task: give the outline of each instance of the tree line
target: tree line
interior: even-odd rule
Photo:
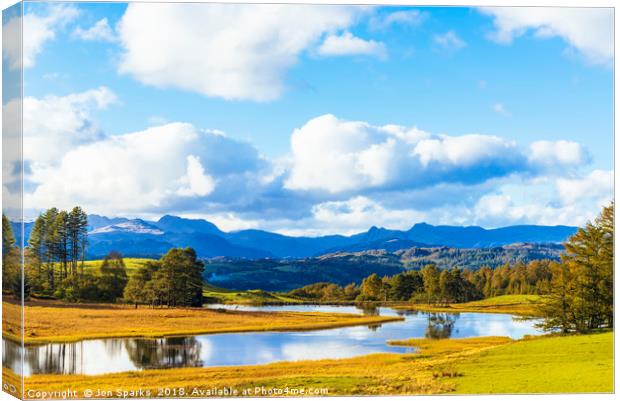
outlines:
[[[486,266],[476,271],[457,268],[440,270],[435,264],[428,264],[420,270],[410,270],[391,276],[380,277],[376,274],[371,274],[362,281],[360,285],[353,283],[343,287],[333,283],[316,283],[288,292],[292,296],[321,302],[338,301],[374,302],[410,302],[434,304],[444,304],[473,301],[500,295],[517,294],[543,294],[547,291],[551,277],[551,266],[557,262],[549,260],[536,260],[526,264],[519,262],[512,264],[507,263],[495,269]]]
[[[500,295],[531,294],[542,295],[539,311],[544,318],[541,327],[546,330],[559,330],[563,332],[587,332],[600,328],[613,327],[613,256],[614,202],[605,207],[597,218],[578,230],[564,245],[565,250],[559,262],[545,259],[522,263],[505,264],[495,269],[485,266],[475,271],[457,268],[440,270],[435,264],[429,264],[418,270],[410,270],[391,276],[380,277],[376,274],[369,275],[359,285],[352,283],[343,287],[333,283],[322,282],[309,285],[290,291],[289,295],[310,301],[331,302],[410,302],[436,304],[467,302]]]

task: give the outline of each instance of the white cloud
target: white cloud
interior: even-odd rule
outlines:
[[[83,205],[89,212],[114,215],[152,213],[156,210],[192,210],[203,207],[204,203],[196,199],[212,195],[218,188],[217,179],[234,182],[239,175],[253,182],[258,169],[255,162],[249,159],[257,155],[248,154],[247,145],[228,138],[217,132],[197,129],[189,123],[171,123],[166,125],[149,128],[143,131],[107,137],[90,143],[75,146],[62,157],[57,165],[35,165],[28,178],[37,188],[25,196],[25,209],[35,209],[52,205],[65,208],[75,204]]]
[[[509,116],[510,114],[508,110],[506,108],[503,103],[496,103],[491,106],[492,110],[496,113],[505,116]]]
[[[383,59],[387,58],[387,49],[384,43],[371,40],[365,40],[355,36],[349,32],[345,32],[340,35],[329,35],[320,46],[317,50],[317,54],[325,56],[345,56],[360,55],[371,56]]]
[[[388,227],[394,229],[408,229],[412,226],[414,222],[426,220],[426,214],[410,209],[401,210],[395,209],[387,209],[377,202],[365,196],[357,196],[344,201],[331,201],[318,204],[312,208],[315,229],[321,228],[329,230],[333,233],[337,232],[347,235],[358,233],[367,230],[372,226]]]
[[[105,41],[112,42],[116,40],[115,34],[109,24],[107,18],[102,18],[89,28],[85,29],[78,27],[74,30],[73,35],[80,39],[87,41]]]
[[[483,13],[493,16],[496,30],[488,36],[498,43],[507,44],[531,30],[537,38],[562,37],[569,45],[582,53],[589,62],[599,64],[609,64],[613,61],[614,49],[614,13],[612,8],[599,8],[537,7],[492,7],[481,9]]]
[[[117,101],[116,95],[109,89],[105,87],[100,88],[80,93],[70,94],[66,96],[47,96],[43,98],[25,97],[23,101],[23,111],[24,119],[23,123],[24,159],[39,164],[52,164],[58,162],[65,154],[76,146],[101,139],[103,134],[94,121],[92,115],[93,111],[105,108]],[[19,106],[12,101],[6,105],[7,111]]]
[[[471,166],[477,163],[485,163],[494,159],[501,155],[507,159],[512,158],[511,153],[517,151],[516,143],[494,136],[474,134],[459,136],[442,136],[435,138],[424,139],[417,145],[413,151],[414,155],[418,156],[421,163],[425,167],[432,163],[459,166]]]
[[[530,144],[529,160],[531,164],[551,168],[555,168],[559,166],[564,167],[571,167],[582,165],[589,161],[589,156],[586,150],[579,143],[564,140],[554,141],[541,140]]]
[[[541,169],[550,170],[557,167],[566,168],[579,167],[588,161],[585,150],[578,144],[566,141],[533,143],[527,152],[520,148],[515,142],[491,135],[471,134],[458,136],[432,135],[414,128],[410,129],[396,125],[376,126],[360,121],[345,121],[328,114],[313,119],[294,131],[291,137],[291,152],[285,188],[293,190],[326,191],[333,194],[359,191],[367,189],[407,188],[422,188],[446,182],[472,184],[484,182],[490,179],[515,174],[537,174]]]
[[[399,131],[404,138],[409,133],[402,127],[374,127],[364,122],[341,121],[332,115],[323,115],[309,121],[302,127],[295,130],[291,138],[292,160],[291,173],[284,185],[290,189],[326,190],[335,193],[384,184],[398,164],[399,160],[395,153],[401,150],[396,147],[397,138],[393,131]],[[427,136],[422,132],[413,130],[411,136]]]
[[[190,154],[187,158],[187,170],[185,176],[181,177],[180,182],[182,186],[177,192],[178,195],[191,197],[194,196],[205,196],[211,193],[215,187],[215,182],[213,178],[205,174],[204,168],[200,162],[200,158]]]
[[[278,98],[285,89],[285,76],[287,71],[296,64],[299,55],[319,41],[325,35],[348,27],[365,8],[361,7],[341,6],[229,4],[148,4],[132,3],[128,7],[117,28],[121,43],[124,50],[119,67],[119,72],[131,75],[141,82],[158,87],[173,87],[200,93],[207,96],[238,100],[268,101]]]
[[[444,50],[449,51],[455,51],[467,46],[466,42],[459,37],[452,29],[443,34],[435,35],[433,38],[433,42],[438,46]]]
[[[602,205],[607,203],[613,198],[614,186],[614,174],[613,170],[594,170],[585,176],[577,178],[559,178],[556,183],[556,186],[562,202],[566,204],[570,204],[586,199],[592,199]]]
[[[402,25],[410,25],[415,26],[421,24],[427,17],[426,13],[416,10],[398,10],[400,11],[391,12],[387,14],[377,15],[372,16],[369,21],[369,28],[372,30],[383,30],[387,29],[393,25],[399,24]]]
[[[46,8],[44,13],[39,13],[29,12],[24,15],[22,28],[22,17],[15,17],[8,21],[3,30],[6,40],[3,39],[3,57],[8,59],[10,69],[20,69],[23,62],[23,68],[29,68],[34,66],[37,55],[42,51],[45,43],[53,40],[56,36],[56,30],[60,29],[77,17],[79,13],[76,7],[69,5],[51,5]],[[23,29],[23,44],[10,39],[20,37],[19,31]]]

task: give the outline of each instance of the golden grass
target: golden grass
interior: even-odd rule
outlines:
[[[154,397],[161,388],[176,389],[184,393],[176,396],[206,396],[205,391],[215,388],[230,388],[242,395],[244,390],[259,387],[285,389],[326,389],[328,395],[389,395],[453,393],[499,393],[600,392],[613,392],[612,333],[563,337],[545,336],[516,341],[503,337],[489,337],[433,340],[419,339],[396,341],[391,343],[419,348],[419,352],[411,354],[376,354],[355,358],[314,361],[284,362],[255,366],[169,369],[131,372],[92,376],[76,375],[37,375],[25,379],[25,390],[58,391],[69,388],[76,391],[79,398],[85,389],[99,389],[112,392],[111,397],[123,396],[116,389],[132,390],[140,388]],[[253,392],[245,395],[261,395]]]
[[[69,388],[78,391],[78,396],[86,389],[96,388],[113,391],[119,389],[141,388],[155,394],[159,388],[183,388],[188,396],[194,388],[205,389],[229,387],[242,391],[247,388],[263,387],[270,388],[326,388],[329,395],[404,394],[428,394],[452,391],[452,385],[437,380],[436,366],[496,344],[498,340],[494,338],[488,343],[482,338],[474,342],[463,340],[421,340],[417,344],[430,344],[422,347],[422,352],[409,354],[378,354],[346,359],[273,363],[268,365],[213,368],[190,368],[141,371],[93,376],[75,375],[38,375],[26,379],[26,389],[53,391]]]
[[[412,304],[391,306],[395,309],[453,313],[466,312],[489,313],[501,313],[533,317],[541,316],[538,309],[543,298],[537,295],[505,295],[485,299],[483,300],[464,303],[456,303],[444,305],[426,304]]]
[[[84,339],[123,337],[153,337],[219,333],[230,332],[310,330],[360,325],[367,325],[399,320],[403,318],[380,316],[363,316],[354,314],[306,312],[256,312],[221,310],[212,310],[204,308],[172,309],[155,309],[144,307],[137,309],[131,306],[94,304],[90,305],[69,305],[51,301],[30,301],[25,308],[25,343],[30,344],[50,342],[69,342]],[[19,337],[19,327],[14,317],[19,315],[20,306],[11,303],[3,302],[3,336],[16,341]]]

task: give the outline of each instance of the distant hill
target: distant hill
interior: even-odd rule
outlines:
[[[383,276],[390,276],[409,269],[419,269],[430,263],[434,263],[441,269],[457,267],[475,270],[483,266],[496,267],[505,263],[524,262],[541,259],[558,259],[564,247],[557,244],[516,244],[492,248],[471,248],[463,249],[443,247],[410,248],[392,252],[385,251],[341,252],[310,258],[284,260],[280,259],[245,260],[229,258],[218,258],[207,260],[204,277],[211,284],[235,290],[260,289],[268,291],[287,291],[317,282],[332,282],[343,286],[353,282],[359,284],[364,278],[373,273]]]
[[[405,231],[371,227],[368,231],[350,236],[334,235],[315,237],[295,237],[259,230],[246,230],[231,232],[223,232],[213,223],[200,219],[189,219],[167,215],[156,221],[148,221],[140,219],[112,218],[96,215],[89,215],[89,245],[87,249],[87,258],[99,258],[114,250],[128,257],[159,257],[171,247],[194,247],[201,258],[226,257],[250,259],[272,258],[287,259],[301,259],[330,253],[345,252],[351,253],[372,250],[384,250],[390,252],[416,247],[487,248],[519,243],[560,243],[576,232],[577,227],[523,225],[492,229],[486,229],[475,226],[435,226],[424,223],[415,224],[411,229]],[[33,223],[25,223],[26,243]],[[14,224],[15,231],[18,226]]]

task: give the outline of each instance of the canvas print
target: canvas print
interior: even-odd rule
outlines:
[[[23,399],[175,398],[372,395],[564,393],[613,393],[614,73],[614,12],[613,8],[423,6],[118,2],[84,3],[21,2],[3,11],[2,313],[3,391]]]

